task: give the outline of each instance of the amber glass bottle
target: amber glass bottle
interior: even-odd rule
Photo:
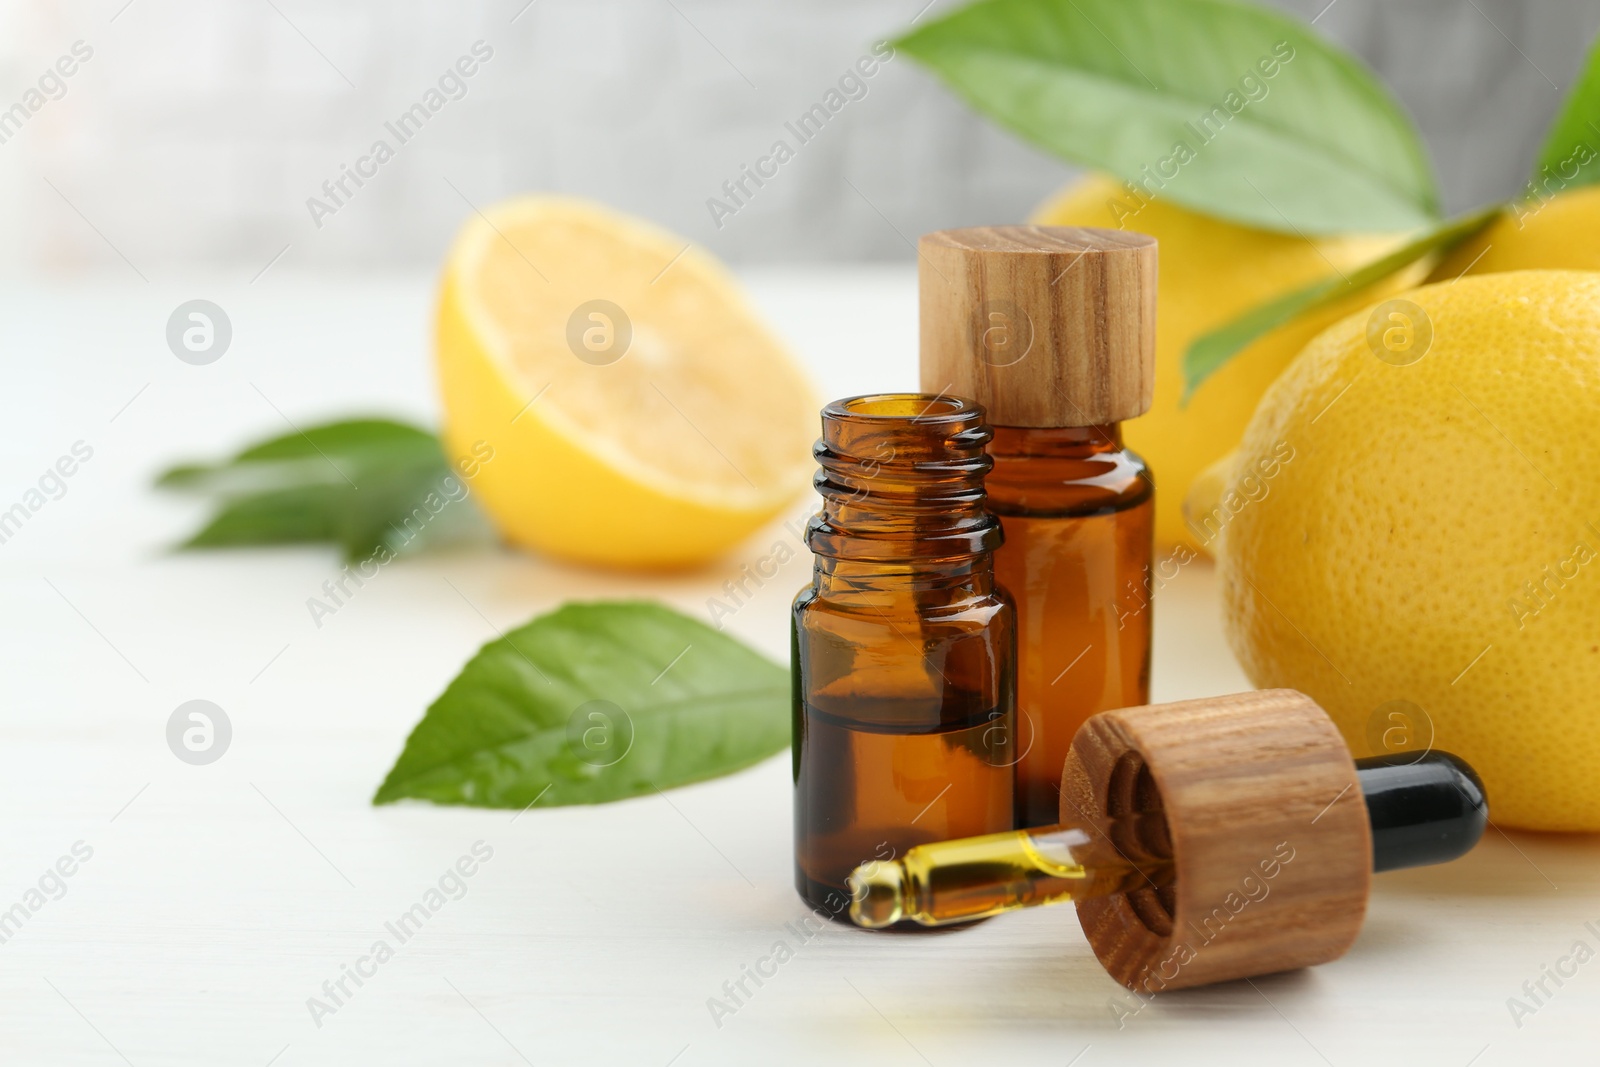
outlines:
[[[995,558],[997,579],[1016,602],[1018,638],[1017,827],[1047,826],[1057,823],[1061,772],[1072,738],[1083,721],[1099,711],[1148,703],[1152,611],[1148,607],[1152,543],[1153,482],[1141,459],[1123,447],[1118,422],[1145,412],[1151,400],[1155,318],[1156,246],[1148,236],[1119,231],[1004,226],[927,234],[920,243],[923,389],[973,397],[986,408],[996,434],[988,448],[996,464],[986,483],[990,507],[1001,519],[1006,539]]]
[[[836,401],[823,410],[817,482],[824,509],[808,525],[807,541],[815,556],[814,582],[794,600],[792,622],[796,876],[798,892],[812,907],[848,922],[848,876],[860,863],[891,860],[917,844],[1010,829],[1013,815],[1015,633],[1013,607],[995,582],[992,553],[1003,537],[997,520],[984,506],[983,478],[993,462],[984,450],[990,436],[981,408],[962,399],[893,393]]]

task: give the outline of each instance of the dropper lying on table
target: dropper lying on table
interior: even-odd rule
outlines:
[[[966,922],[1021,908],[1118,895],[1148,889],[1170,897],[1176,876],[1165,813],[1156,811],[1103,818],[1086,818],[1057,826],[993,834],[914,847],[897,859],[864,863],[850,876],[852,921],[875,930],[908,921],[929,927]],[[1393,754],[1354,761],[1371,828],[1373,872],[1441,863],[1467,853],[1480,838],[1487,823],[1487,806],[1481,784],[1469,765],[1443,752]]]

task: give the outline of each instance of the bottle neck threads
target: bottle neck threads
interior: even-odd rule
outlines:
[[[978,404],[956,398],[917,394],[879,394],[834,401],[822,410],[822,436],[813,449],[820,468],[813,483],[823,499],[823,510],[807,524],[807,544],[817,556],[832,560],[873,563],[957,562],[985,556],[999,546],[1002,536],[998,519],[986,509],[983,479],[994,464],[985,449],[993,435]]]

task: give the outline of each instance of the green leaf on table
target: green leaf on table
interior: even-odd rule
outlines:
[[[901,37],[894,44],[934,70],[973,106],[1026,140],[1066,160],[1102,170],[1194,210],[1258,227],[1300,233],[1407,230],[1433,222],[1439,214],[1435,181],[1416,129],[1387,90],[1359,61],[1293,18],[1235,0],[982,0]]]
[[[1256,307],[1231,322],[1194,340],[1184,355],[1184,404],[1203,383],[1250,343],[1303,314],[1324,308],[1380,281],[1432,253],[1445,253],[1482,230],[1506,209],[1496,204],[1431,228],[1384,256],[1347,274],[1331,276]]]
[[[467,496],[467,481],[453,469],[433,433],[389,419],[371,418],[326,423],[262,441],[217,464],[180,464],[159,475],[156,486],[214,500],[215,514],[182,548],[208,548],[320,542],[337,543],[347,560],[355,561],[386,552],[396,555],[445,544],[488,539],[488,526]]]
[[[1590,50],[1584,70],[1571,88],[1551,128],[1535,165],[1528,192],[1536,196],[1552,194],[1561,190],[1600,182],[1600,37]]]
[[[375,805],[407,798],[484,807],[518,808],[607,802],[727,774],[784,750],[790,742],[790,672],[724,634],[656,603],[622,601],[567,604],[483,646],[424,714],[374,798]]]

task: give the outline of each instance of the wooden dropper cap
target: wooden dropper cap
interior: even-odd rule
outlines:
[[[1365,914],[1374,854],[1369,815],[1356,765],[1332,722],[1315,702],[1297,691],[1278,689],[1101,713],[1087,720],[1073,740],[1063,776],[1060,811],[1062,822],[1161,810],[1176,876],[1170,888],[1143,888],[1130,893],[1081,901],[1077,907],[1080,924],[1098,959],[1113,977],[1135,991],[1151,993],[1320,964],[1343,954],[1356,938]]]
[[[1069,227],[1003,226],[945,230],[924,235],[919,242],[921,385],[923,392],[972,398],[985,407],[990,424],[1019,427],[1061,427],[1100,425],[1137,417],[1152,403],[1156,320],[1157,244],[1153,237],[1126,231]]]

